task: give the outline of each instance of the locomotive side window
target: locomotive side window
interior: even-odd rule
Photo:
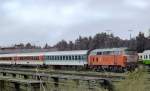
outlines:
[[[110,55],[112,53],[109,51],[105,51],[104,50],[103,55]]]
[[[122,52],[118,51],[115,51],[111,54],[118,55]]]

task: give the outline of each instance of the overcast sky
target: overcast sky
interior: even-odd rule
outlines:
[[[105,32],[105,30],[112,30],[111,32],[115,35],[125,39],[125,38],[129,39],[129,34],[128,30],[133,30],[132,34],[132,38],[133,37],[137,35],[139,31],[147,32],[150,27],[150,0],[0,0],[0,46],[4,46],[13,45],[13,44],[23,42],[23,43],[28,42],[39,44],[43,44],[47,42],[48,44],[52,45],[59,41],[63,39],[68,40],[72,40],[76,39],[79,35],[84,36],[92,36],[96,34],[96,33]]]

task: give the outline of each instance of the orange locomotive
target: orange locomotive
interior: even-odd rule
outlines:
[[[88,57],[88,63],[89,67],[98,71],[102,70],[117,71],[121,71],[130,70],[135,68],[137,63],[138,57],[136,52],[127,50],[127,48],[114,48],[110,49],[96,49],[90,52],[90,53]]]

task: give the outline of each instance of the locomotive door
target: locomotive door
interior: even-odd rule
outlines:
[[[115,53],[115,51],[113,55],[114,55],[114,65],[117,65],[117,55]]]

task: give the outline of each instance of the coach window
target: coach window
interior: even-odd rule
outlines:
[[[55,56],[55,60],[58,60],[58,56]]]
[[[57,60],[61,60],[60,59],[59,57],[61,56],[57,56]]]
[[[86,55],[83,55],[83,60],[86,60]]]
[[[79,60],[81,60],[81,56],[79,54],[78,59]]]
[[[142,59],[142,56],[139,57]],[[149,56],[150,58],[150,55]]]
[[[46,56],[45,59],[48,60],[49,60],[49,56]]]
[[[84,60],[83,54],[81,57],[81,60]]]
[[[53,56],[53,60],[55,60],[55,56]]]
[[[40,60],[40,57],[37,56],[37,60]]]
[[[54,60],[54,56],[52,56],[52,60]]]
[[[68,56],[66,56],[66,60],[68,60]]]
[[[43,58],[47,60],[48,58],[48,56],[46,56]]]
[[[32,57],[33,60],[37,60],[37,57]]]
[[[75,60],[77,60],[77,56],[75,56]]]
[[[48,60],[52,60],[52,56],[48,56]]]
[[[146,60],[148,58],[146,54]]]
[[[56,60],[56,56],[54,56],[54,60]]]
[[[72,58],[73,61],[75,59],[73,55]]]
[[[53,60],[53,56],[51,56],[51,60]]]
[[[56,57],[55,55],[54,60],[57,60],[57,56]]]
[[[36,60],[36,57],[31,57],[32,60]]]
[[[58,60],[60,60],[60,56],[58,56]]]
[[[61,56],[63,57],[63,60],[65,60],[65,56]]]
[[[60,60],[62,60],[62,56],[60,56]]]
[[[39,60],[39,57],[35,56],[34,58],[35,60]]]
[[[61,56],[59,56],[59,60],[61,60]]]
[[[39,57],[35,56],[34,58],[35,60],[39,60]]]
[[[52,56],[49,56],[49,60],[52,60]]]
[[[144,55],[144,59],[146,59],[147,55]]]
[[[31,60],[35,60],[35,57],[31,57]]]
[[[36,60],[36,57],[31,57],[31,60]]]
[[[72,60],[71,57],[72,56],[69,56],[69,60]]]

